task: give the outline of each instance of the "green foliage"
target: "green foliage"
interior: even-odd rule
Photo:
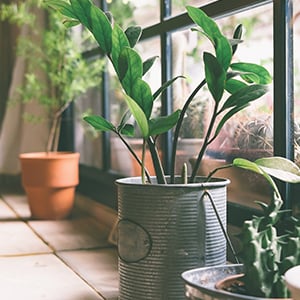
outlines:
[[[7,20],[20,26],[27,25],[31,35],[19,36],[17,43],[17,55],[25,59],[27,67],[25,77],[24,84],[18,87],[16,96],[10,101],[14,102],[18,101],[29,102],[35,101],[41,104],[46,110],[48,114],[46,121],[51,122],[51,127],[46,151],[56,151],[59,132],[60,121],[62,114],[69,104],[82,94],[86,92],[89,88],[97,86],[100,82],[103,63],[101,60],[91,61],[84,60],[81,53],[83,50],[80,44],[75,41],[70,31],[65,28],[60,19],[60,14],[50,9],[38,0],[28,0],[17,4],[5,5],[1,5],[1,12],[2,20]],[[48,23],[46,30],[41,30],[37,18],[37,13],[44,13],[48,15]],[[42,118],[39,115],[30,118],[35,121]],[[82,37],[82,42],[86,41],[87,35],[87,31]]]
[[[287,288],[284,282],[284,273],[293,266],[300,264],[300,221],[293,217],[287,217],[284,211],[280,210],[282,206],[283,202],[276,185],[271,176],[289,183],[300,182],[300,169],[292,162],[286,159],[279,157],[257,159],[254,163],[244,159],[234,159],[233,166],[240,167],[258,173],[265,177],[272,187],[274,191],[274,196],[269,204],[258,202],[263,211],[263,215],[252,219],[245,222],[239,237],[242,245],[239,255],[244,265],[244,270],[245,274],[243,278],[247,292],[247,294],[260,297],[275,298],[284,298],[289,296]],[[287,229],[284,233],[279,233],[278,226],[281,222],[288,224]]]
[[[217,24],[201,10],[191,6],[186,7],[188,14],[197,26],[196,30],[204,34],[210,41],[214,48],[214,53],[204,52],[203,58],[205,73],[204,79],[187,100],[181,111],[177,111],[168,116],[153,117],[153,101],[179,77],[170,80],[154,93],[148,84],[143,78],[144,74],[150,69],[156,58],[149,58],[145,62],[134,48],[141,34],[141,28],[134,26],[123,30],[116,22],[111,20],[103,11],[93,4],[91,0],[72,0],[68,1],[46,0],[47,4],[61,12],[65,18],[64,23],[71,25],[80,23],[90,30],[102,51],[111,62],[114,68],[123,89],[125,101],[138,126],[144,140],[144,145],[148,144],[159,183],[166,183],[164,172],[162,168],[155,142],[158,135],[162,134],[175,127],[173,147],[173,165],[175,165],[177,141],[184,117],[190,104],[200,89],[206,84],[214,102],[215,108],[205,137],[203,146],[199,153],[198,159],[190,179],[193,183],[202,158],[208,145],[216,138],[224,124],[236,113],[267,92],[266,84],[270,83],[271,78],[267,71],[262,67],[251,64],[242,63],[233,65],[235,69],[231,68],[232,56],[240,41],[241,31],[240,27],[235,31],[233,40],[226,38],[221,32]],[[99,116],[93,116],[84,119],[93,126],[99,123],[103,123],[103,118]],[[116,133],[115,128],[125,128],[126,124],[112,125],[111,130]],[[132,130],[116,131],[120,135],[129,133],[133,135]],[[225,91],[229,80],[231,80],[231,88],[226,90],[233,93],[228,95]],[[174,178],[174,167],[170,177]],[[101,126],[96,126],[96,129],[101,130]],[[102,129],[107,130],[106,125]],[[232,82],[234,76],[236,81]],[[223,99],[226,95],[227,99]]]

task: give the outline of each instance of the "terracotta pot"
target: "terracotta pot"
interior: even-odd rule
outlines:
[[[75,188],[79,181],[79,153],[63,152],[53,152],[49,153],[41,152],[36,153],[29,153],[21,154],[20,157],[22,177],[22,184],[26,192],[32,218],[37,219],[62,219],[68,216],[73,208],[75,192]]]

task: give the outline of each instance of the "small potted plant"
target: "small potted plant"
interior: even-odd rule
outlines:
[[[131,26],[124,30],[114,21],[112,15],[104,12],[89,0],[74,0],[68,1],[50,0],[46,3],[63,13],[66,25],[82,24],[91,31],[102,52],[112,64],[122,88],[123,98],[128,108],[117,125],[99,115],[91,115],[83,118],[97,130],[114,133],[124,144],[140,166],[141,177],[125,178],[117,181],[118,191],[118,244],[120,280],[120,299],[183,299],[184,293],[180,278],[180,272],[193,266],[216,265],[226,262],[226,242],[223,233],[226,223],[226,186],[229,180],[216,178],[210,179],[197,177],[197,171],[208,146],[215,140],[224,124],[234,115],[267,92],[271,77],[266,69],[256,64],[241,63],[232,63],[232,58],[241,40],[241,26],[236,27],[232,40],[224,36],[215,22],[201,10],[192,6],[187,7],[188,15],[200,31],[211,41],[214,51],[210,52],[205,51],[203,56],[205,76],[188,98],[182,108],[168,115],[154,116],[154,101],[177,80],[184,80],[181,75],[164,83],[156,92],[152,92],[150,86],[143,78],[155,62],[155,56],[144,61],[134,48],[143,32],[139,26]],[[206,85],[214,107],[193,169],[187,177],[185,166],[181,176],[175,176],[175,167],[177,143],[186,113],[199,92]],[[167,176],[162,167],[158,137],[174,128],[171,174]],[[134,126],[128,120],[134,118],[142,138],[142,156],[139,158],[125,138],[135,136]],[[156,175],[151,177],[145,166],[145,153],[148,146]]]
[[[244,159],[234,159],[233,165],[262,175],[270,185],[273,191],[273,196],[270,203],[258,202],[262,210],[262,214],[244,222],[239,238],[241,244],[241,248],[237,254],[237,260],[240,264],[194,269],[183,273],[182,277],[185,282],[187,299],[204,299],[209,295],[215,299],[262,299],[287,298],[290,296],[288,288],[285,282],[285,273],[290,269],[300,264],[300,219],[289,215],[287,211],[281,210],[283,201],[276,185],[272,177],[291,183],[300,183],[300,170],[297,165],[288,160],[278,157],[270,157],[259,159],[254,162]]]
[[[79,153],[57,151],[63,114],[72,102],[90,88],[100,84],[102,65],[101,60],[89,63],[82,57],[80,44],[76,43],[70,32],[63,25],[58,18],[58,13],[48,9],[41,0],[31,0],[18,3],[3,5],[1,7],[3,18],[11,22],[28,29],[29,34],[19,36],[17,42],[17,55],[25,61],[26,69],[23,83],[17,87],[16,91],[10,100],[11,104],[22,103],[34,103],[43,109],[31,113],[26,110],[23,117],[28,121],[41,122],[47,122],[49,126],[48,140],[44,152],[33,152],[20,154],[22,182],[26,192],[32,217],[39,219],[60,219],[69,215],[73,206],[75,188],[78,182]],[[38,15],[43,15],[47,22],[45,30],[41,30],[38,21]]]

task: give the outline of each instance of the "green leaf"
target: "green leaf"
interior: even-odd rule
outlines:
[[[241,158],[237,158],[233,160],[233,166],[245,169],[259,174],[263,176],[269,183],[273,189],[274,191],[279,192],[275,183],[268,173],[265,172],[256,162],[252,162],[246,159]]]
[[[212,54],[205,52],[204,51],[203,60],[204,58],[205,70],[205,76],[208,87],[210,92],[217,103],[220,101],[223,95],[225,82],[226,75],[223,69],[220,65],[218,61]]]
[[[240,89],[229,97],[225,102],[221,110],[219,111],[223,111],[231,107],[236,106],[240,107],[245,105],[252,101],[256,100],[262,96],[268,91],[268,87],[264,85],[258,85],[254,84]]]
[[[255,161],[256,164],[263,170],[270,175],[283,181],[291,183],[299,183],[300,181],[300,170],[298,166],[293,162],[285,158],[281,157],[265,157],[267,158],[262,158]]]
[[[232,48],[227,38],[223,36],[216,38],[215,42],[215,46],[216,56],[218,61],[225,71],[229,68],[232,58]]]
[[[225,86],[226,91],[227,91],[231,94],[233,94],[237,92],[239,90],[246,87],[247,85],[247,84],[239,80],[234,79],[230,79],[226,81]]]
[[[119,58],[119,64],[120,79],[122,83],[122,85],[124,89],[129,96],[132,96],[132,92],[134,85],[137,80],[138,79],[142,77],[143,69],[142,61],[141,58],[137,52],[131,48],[127,47],[125,47],[121,52]]]
[[[175,111],[175,112],[168,116],[164,116],[153,119],[151,119],[149,124],[150,130],[150,135],[153,136],[161,134],[166,132],[175,126],[179,118],[180,114],[180,110]]]
[[[269,84],[272,82],[272,78],[269,72],[263,67],[259,65],[252,63],[234,63],[230,66],[232,70],[237,71],[244,73],[244,77],[247,81],[259,84]],[[252,73],[255,76],[251,76]]]
[[[93,34],[100,47],[103,51],[105,53],[111,53],[112,47],[112,28],[111,24],[106,15],[104,12],[94,5],[91,8],[90,14],[91,22],[91,31]]]
[[[118,127],[118,131],[122,131],[121,130],[126,124],[132,115],[130,111],[131,110],[127,110],[123,115],[121,119],[120,123]]]
[[[132,98],[125,94],[125,99],[128,106],[133,116],[137,123],[143,137],[145,138],[149,137],[149,130],[148,121],[143,111],[140,107]]]
[[[176,76],[176,77],[169,80],[162,85],[153,95],[153,100],[154,100],[165,90],[171,85],[173,84],[173,82],[180,78],[186,78],[183,76]]]
[[[143,62],[143,75],[145,75],[147,73],[154,63],[158,56],[153,56],[155,57],[152,57]]]
[[[91,116],[86,116],[82,119],[85,121],[89,124],[95,129],[99,131],[114,131],[116,130],[113,124],[108,121],[101,116],[95,115],[89,115]]]
[[[63,15],[69,18],[77,20],[78,18],[74,11],[72,7],[69,3],[59,0],[46,0],[45,3],[47,5],[57,10]]]
[[[142,33],[142,28],[139,26],[131,26],[126,29],[125,33],[129,41],[130,45],[131,49],[132,48],[136,45],[140,38]]]
[[[242,35],[243,27],[240,23],[236,28],[233,35],[233,39],[230,43],[232,47],[232,55],[234,55],[236,51],[239,44],[239,43],[243,42],[241,41]]]
[[[123,135],[130,137],[133,137],[134,135],[135,129],[134,131],[134,126],[131,124],[125,124],[125,126],[121,129],[120,133]]]
[[[152,112],[153,102],[152,92],[150,86],[146,82],[139,78],[138,78],[134,84],[133,83],[131,99],[132,97],[139,105],[142,109],[148,120],[150,117]]]
[[[123,31],[118,24],[115,24],[113,29],[112,32],[112,62],[114,66],[117,73],[118,75],[119,73],[119,58],[120,54],[123,49],[123,48],[128,47],[130,46],[127,37]]]
[[[91,23],[90,17],[90,13],[92,5],[91,1],[87,0],[70,0],[70,1],[72,8],[73,11],[82,24],[90,30],[91,30],[91,26],[90,21]]]

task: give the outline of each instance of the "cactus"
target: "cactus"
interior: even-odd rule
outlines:
[[[299,182],[299,170],[295,164],[288,162],[290,166],[286,169],[280,163],[281,157],[278,162],[277,170],[281,169],[284,173],[293,169],[292,173],[296,175],[293,179],[277,177],[275,173],[270,169],[270,165],[267,158],[252,163],[245,160],[237,159],[234,165],[252,170],[265,176],[274,190],[274,195],[269,204],[258,202],[263,212],[262,216],[256,216],[251,220],[246,220],[239,236],[242,246],[239,256],[244,265],[244,276],[242,280],[245,285],[246,293],[259,297],[285,298],[289,296],[289,293],[284,282],[284,273],[290,268],[300,263],[300,220],[291,216],[287,217],[287,211],[281,210],[283,202],[275,183],[269,175],[270,174],[278,178],[288,182]],[[280,222],[284,222],[288,229],[284,232],[280,234],[279,227]],[[272,161],[274,166],[276,165],[276,161]],[[259,164],[262,160],[263,164]],[[267,164],[263,163],[267,160]]]

